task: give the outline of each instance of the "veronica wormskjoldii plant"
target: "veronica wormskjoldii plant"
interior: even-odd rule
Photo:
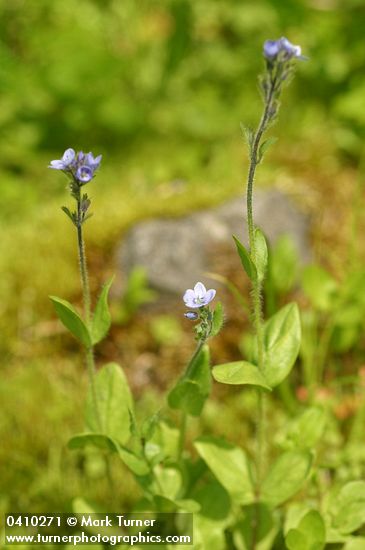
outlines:
[[[101,154],[95,158],[91,152],[86,154],[81,151],[77,153],[71,147],[64,152],[62,159],[50,161],[49,168],[62,171],[68,177],[70,194],[76,200],[76,208],[72,211],[67,207],[61,207],[76,228],[80,270],[84,307],[84,320],[79,316],[74,308],[64,300],[55,297],[51,297],[58,315],[63,323],[85,346],[87,367],[97,423],[101,429],[101,422],[95,385],[95,368],[93,347],[105,334],[109,328],[110,318],[105,308],[101,311],[102,306],[99,302],[91,327],[91,305],[90,290],[83,234],[83,225],[90,216],[89,210],[91,202],[87,194],[82,191],[83,187],[91,181],[100,165],[102,158]],[[104,317],[104,321],[99,317]]]
[[[202,282],[197,282],[193,289],[187,289],[183,296],[184,305],[190,310],[184,314],[187,319],[197,322],[194,328],[197,347],[183,374],[176,384],[168,394],[168,403],[171,408],[180,410],[181,416],[179,439],[179,457],[181,458],[183,452],[187,420],[188,416],[199,416],[203,409],[204,404],[211,391],[211,378],[210,369],[208,339],[218,334],[223,324],[223,308],[219,302],[213,311],[210,306],[216,295],[216,289],[207,290]]]
[[[263,139],[267,131],[276,119],[279,111],[279,102],[283,88],[290,80],[294,72],[296,61],[305,59],[302,55],[300,46],[293,45],[285,37],[277,40],[268,40],[264,43],[263,52],[266,68],[259,80],[259,85],[263,101],[263,112],[256,130],[244,127],[249,153],[249,164],[247,180],[247,212],[248,250],[238,238],[233,237],[244,269],[251,281],[252,289],[252,317],[254,329],[254,344],[252,354],[247,360],[219,365],[213,368],[213,377],[219,382],[229,384],[246,384],[257,387],[258,407],[256,418],[256,436],[255,475],[253,491],[256,503],[267,501],[267,480],[270,473],[267,463],[267,453],[266,449],[268,440],[265,428],[265,394],[283,381],[291,371],[298,354],[301,334],[298,308],[295,303],[288,304],[264,323],[262,310],[263,284],[267,270],[268,250],[265,236],[259,228],[255,226],[253,211],[253,189],[256,170],[263,158],[265,151],[276,140],[271,137]],[[250,547],[255,549],[258,533],[260,512],[257,506],[252,522],[254,527]],[[308,471],[309,457],[301,458],[304,471]],[[284,458],[283,465],[290,469],[290,457]]]

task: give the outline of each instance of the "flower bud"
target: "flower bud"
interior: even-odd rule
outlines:
[[[189,311],[185,313],[184,312],[184,316],[188,319],[193,321],[197,320],[199,316],[198,313],[190,311]]]

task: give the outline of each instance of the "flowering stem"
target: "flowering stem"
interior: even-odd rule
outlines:
[[[182,456],[184,448],[185,442],[187,422],[187,418],[188,416],[186,412],[182,410],[181,417],[180,428],[178,450],[178,460],[180,460]],[[187,367],[186,374],[188,375],[190,371],[193,367],[195,361],[198,357],[201,352],[204,345],[207,339],[206,337],[200,340],[192,357]]]
[[[249,240],[250,251],[254,264],[256,261],[256,251],[254,235],[253,204],[253,187],[256,170],[259,163],[259,149],[262,138],[270,121],[276,84],[275,78],[271,80],[271,86],[266,99],[264,111],[260,122],[254,137],[250,153],[250,160],[247,183],[247,217]],[[262,307],[262,283],[257,279],[253,279],[252,286],[253,312],[256,335],[258,354],[258,367],[262,372],[263,368],[263,330]],[[265,455],[264,402],[264,397],[263,390],[258,389],[258,408],[257,437],[257,493],[259,494],[260,483],[263,475],[263,469],[265,462]]]
[[[87,325],[90,321],[91,313],[91,305],[90,290],[86,259],[85,250],[85,246],[83,236],[82,223],[81,200],[78,196],[77,203],[77,236],[78,240],[79,262],[81,279],[83,296],[84,306],[84,310],[85,318]]]
[[[260,146],[262,138],[273,116],[273,104],[275,96],[276,82],[276,77],[270,78],[270,87],[265,98],[265,108],[258,127],[254,135],[250,151],[250,158],[247,182],[247,218],[250,252],[253,262],[256,263],[256,249],[254,235],[255,227],[253,217],[253,186],[255,177],[256,169],[260,161],[259,154]],[[257,389],[257,398],[258,414],[256,428],[256,437],[257,441],[256,452],[257,479],[256,486],[256,499],[258,504],[260,496],[260,488],[264,473],[266,458],[265,431],[265,398],[262,388]],[[258,367],[261,372],[263,371],[263,357],[264,353],[263,342],[262,294],[262,283],[256,278],[252,282],[253,317],[256,336],[258,355]],[[257,507],[253,524],[252,550],[256,548],[256,536],[259,520],[259,511]]]
[[[81,198],[80,190],[76,199],[77,203],[77,235],[78,243],[79,263],[83,296],[85,321],[88,326],[91,319],[91,304],[89,280],[87,266],[84,240],[83,238],[82,223]],[[102,430],[102,425],[98,405],[97,394],[95,382],[95,376],[96,370],[95,365],[93,344],[86,348],[86,361],[90,386],[94,408],[98,426],[99,429]]]

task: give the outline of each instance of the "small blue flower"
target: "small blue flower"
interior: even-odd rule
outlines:
[[[288,60],[293,58],[306,59],[301,55],[301,46],[291,44],[287,38],[283,37],[277,40],[269,40],[265,41],[264,45],[263,50],[264,57],[270,61],[276,60],[281,53],[282,55],[282,60]]]
[[[65,152],[61,160],[55,160],[51,161],[49,168],[65,171],[72,177],[76,184],[81,186],[89,182],[94,177],[95,171],[99,168],[102,158],[102,154],[96,157],[90,152],[86,154],[82,151],[75,153],[74,149],[69,148]]]
[[[289,42],[289,40],[284,37],[283,36],[280,40],[281,46],[281,50],[285,52],[289,58],[295,57],[296,58],[302,58],[301,51],[301,47],[298,45],[294,45]]]
[[[269,59],[271,59],[275,58],[278,54],[280,50],[280,41],[278,40],[266,40],[264,44],[264,56]]]
[[[90,152],[86,154],[84,158],[84,163],[88,166],[93,170],[93,172],[98,168],[100,164],[102,159],[102,155],[100,155],[95,158],[91,152]]]
[[[88,166],[85,165],[78,167],[75,176],[78,181],[84,183],[88,183],[93,177],[93,172],[91,168]]]
[[[199,308],[208,305],[214,298],[216,294],[216,290],[212,289],[206,290],[205,286],[199,281],[194,287],[194,289],[187,289],[183,297],[184,302],[187,307],[192,308]]]
[[[70,148],[65,151],[61,160],[52,160],[50,163],[49,168],[60,170],[68,170],[71,168],[75,161],[76,155],[75,151],[71,148]]]

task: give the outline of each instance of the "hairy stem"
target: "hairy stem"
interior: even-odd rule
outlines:
[[[256,260],[256,249],[254,236],[253,203],[253,187],[256,170],[259,162],[259,149],[263,135],[269,124],[275,86],[275,81],[273,81],[266,101],[264,111],[252,143],[247,183],[247,217],[249,240],[250,251],[254,264]],[[262,372],[263,368],[263,355],[264,351],[263,344],[262,294],[262,283],[255,278],[252,283],[252,294],[254,323],[256,335],[258,355],[258,367]],[[264,397],[263,390],[258,389],[258,408],[257,437],[257,491],[259,491],[260,483],[262,478],[265,452],[264,415]]]
[[[87,266],[84,240],[83,238],[82,223],[81,198],[79,193],[77,200],[77,237],[78,243],[79,263],[84,306],[84,313],[86,324],[89,325],[91,318],[91,304],[89,280]],[[94,408],[98,426],[101,431],[102,428],[101,418],[99,412],[96,387],[95,382],[95,376],[96,372],[93,347],[92,345],[86,348],[86,361],[90,386]]]
[[[275,87],[275,80],[272,80],[269,92],[265,101],[265,108],[258,127],[254,136],[250,152],[250,159],[247,183],[247,218],[250,252],[253,262],[256,263],[256,250],[254,234],[255,229],[253,217],[253,188],[256,170],[259,163],[259,151],[262,138],[270,122],[273,104]],[[258,411],[256,429],[256,466],[257,470],[256,491],[256,498],[257,506],[253,521],[253,525],[252,550],[256,548],[257,533],[259,526],[259,512],[258,505],[260,497],[260,490],[265,468],[266,459],[265,416],[265,397],[262,389],[258,389],[257,393]],[[263,367],[263,357],[264,353],[263,338],[262,297],[262,283],[257,279],[252,280],[252,293],[253,315],[257,344],[258,362],[258,368],[262,373]]]
[[[182,410],[181,414],[181,418],[179,438],[178,453],[178,459],[180,460],[182,456],[184,448],[185,443],[186,431],[188,416],[186,412]],[[202,350],[207,338],[202,338],[199,342],[193,355],[187,367],[186,374],[188,375],[193,367],[195,362]]]
[[[80,196],[77,200],[77,237],[78,241],[79,263],[83,296],[84,308],[84,313],[86,322],[89,323],[91,314],[91,305],[90,290],[89,281],[86,258],[85,250],[85,246],[83,237],[82,222],[81,201]]]

